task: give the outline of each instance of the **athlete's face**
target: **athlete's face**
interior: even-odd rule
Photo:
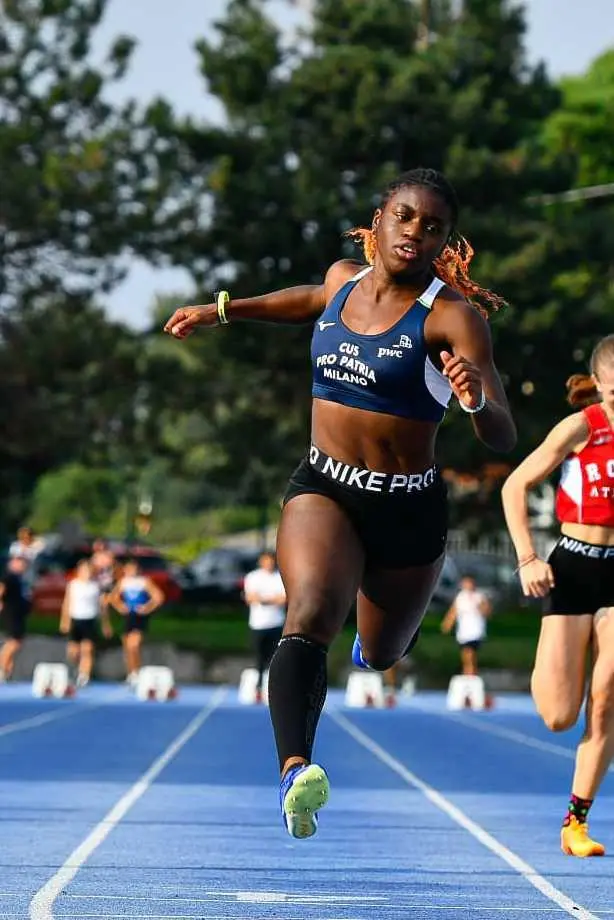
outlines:
[[[598,367],[598,374],[593,377],[598,390],[600,393],[604,404],[610,411],[614,412],[614,364],[608,362],[603,365]]]
[[[444,248],[452,228],[452,215],[450,209],[441,195],[434,190],[416,185],[410,185],[399,190],[389,199],[384,208],[375,211],[373,227],[376,233],[378,255],[386,271],[393,276],[411,277],[425,273]]]

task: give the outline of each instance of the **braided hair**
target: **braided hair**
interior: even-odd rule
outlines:
[[[399,189],[414,185],[431,189],[439,194],[448,206],[452,216],[453,238],[447,242],[439,257],[433,263],[437,276],[448,285],[462,295],[485,317],[507,304],[502,297],[481,286],[470,277],[468,269],[474,254],[474,249],[466,238],[456,232],[455,228],[459,214],[459,203],[454,188],[442,173],[430,168],[417,168],[403,173],[390,183],[384,193],[381,205],[382,209]],[[353,228],[344,234],[361,244],[366,262],[373,264],[377,249],[376,233],[371,229],[361,228]]]

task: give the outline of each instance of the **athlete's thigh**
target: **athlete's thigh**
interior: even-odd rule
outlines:
[[[277,560],[286,591],[288,609],[284,634],[307,631],[314,638],[327,642],[332,639],[344,622],[356,596],[364,564],[364,555],[361,543],[352,524],[344,510],[332,499],[324,495],[304,492],[290,499],[283,508],[277,539]]]
[[[586,661],[592,638],[593,624],[593,614],[562,615],[552,614],[543,617],[536,653],[532,682],[532,689],[536,704],[543,715],[556,710],[562,722],[573,721],[579,711],[584,696],[586,675]]]
[[[358,596],[357,609],[358,630],[367,659],[371,662],[377,659],[398,659],[406,650],[409,642],[422,621],[439,578],[445,556],[443,555],[431,563],[399,569],[388,569],[381,567],[369,567],[363,578]]]
[[[614,606],[601,608],[594,617],[593,648],[593,665],[590,686],[591,696],[612,694],[614,690]]]

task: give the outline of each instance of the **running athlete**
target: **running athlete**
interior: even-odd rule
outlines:
[[[570,801],[561,832],[562,851],[580,857],[604,855],[605,848],[588,836],[587,815],[614,753],[614,572],[614,334],[599,341],[590,359],[591,377],[576,374],[567,381],[569,404],[582,409],[563,419],[550,432],[545,439],[506,480],[502,492],[505,517],[518,557],[519,573],[524,595],[544,599],[544,610],[531,685],[534,702],[546,725],[553,731],[563,731],[575,725],[585,696],[587,651],[592,651],[592,669],[588,686],[585,733],[578,747]],[[556,499],[556,511],[562,534],[546,562],[536,553],[529,526],[527,510],[527,492],[547,478],[561,464],[562,468]]]
[[[164,603],[164,594],[151,579],[141,574],[138,562],[132,558],[123,565],[123,572],[110,595],[109,602],[125,619],[123,643],[127,674],[126,683],[135,686],[141,665],[141,650],[143,636],[148,627],[150,615]]]
[[[77,686],[84,687],[90,682],[94,662],[95,648],[99,633],[99,619],[102,625],[102,631],[105,638],[112,638],[112,631],[107,608],[104,602],[102,592],[91,562],[85,558],[77,564],[75,576],[67,584],[63,601],[60,622],[60,632],[68,636],[67,658]],[[74,668],[78,671],[74,677]]]
[[[494,450],[507,451],[515,445],[516,431],[493,359],[490,334],[484,314],[505,302],[470,279],[468,269],[473,252],[466,239],[454,235],[458,214],[456,194],[447,180],[433,169],[418,169],[403,174],[388,187],[368,229],[355,230],[352,235],[363,244],[367,265],[344,259],[331,265],[321,286],[302,286],[225,304],[224,292],[215,304],[177,309],[164,330],[183,339],[197,327],[241,319],[288,323],[312,323],[313,398],[311,448],[289,480],[278,531],[277,559],[287,594],[287,615],[283,634],[269,669],[269,703],[281,771],[280,802],[285,827],[294,838],[308,838],[316,832],[318,810],[328,799],[329,785],[325,770],[311,761],[315,732],[327,691],[327,651],[356,599],[358,631],[353,654],[354,663],[384,672],[404,655],[423,618],[443,565],[447,528],[446,489],[434,457],[436,435],[452,393],[471,418],[476,436]]]

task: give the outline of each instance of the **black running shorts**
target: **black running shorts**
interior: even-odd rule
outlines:
[[[98,621],[96,617],[92,619],[72,619],[69,631],[69,641],[79,643],[83,641],[87,641],[96,642],[99,634],[98,629]]]
[[[127,634],[133,632],[138,632],[145,633],[148,631],[150,615],[142,615],[134,613],[130,613],[125,617],[124,634]]]
[[[438,468],[434,466],[422,473],[406,474],[385,474],[347,465],[333,459],[312,446],[309,456],[303,459],[290,478],[283,504],[302,494],[321,494],[336,502],[347,514],[364,548],[367,565],[395,569],[431,564],[445,552],[448,521],[447,490]]]
[[[543,611],[544,615],[570,615],[593,614],[602,607],[614,606],[614,546],[605,546],[590,544],[562,535],[551,552],[548,561],[553,571],[555,585],[544,600]]]

